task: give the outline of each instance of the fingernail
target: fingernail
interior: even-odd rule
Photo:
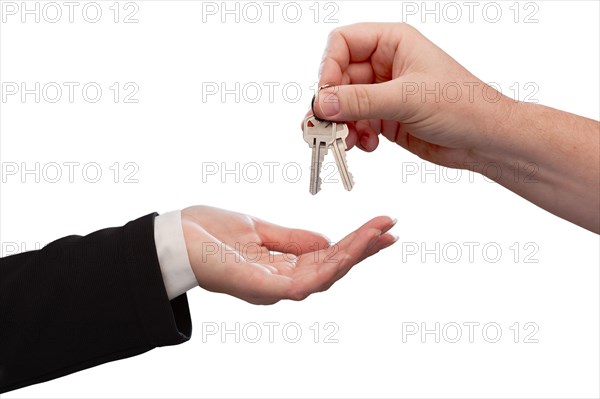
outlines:
[[[392,244],[397,242],[399,240],[399,236],[397,235],[392,235],[393,239],[393,240]]]
[[[397,217],[396,219],[395,217],[392,221],[391,225],[392,227],[396,225],[398,221]]]
[[[319,107],[324,118],[328,118],[336,116],[340,111],[340,107],[338,98],[336,93],[329,92],[324,91],[319,94]]]

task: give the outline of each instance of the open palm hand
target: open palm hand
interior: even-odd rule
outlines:
[[[255,304],[273,304],[282,299],[302,300],[313,293],[326,290],[349,271],[354,265],[394,243],[397,239],[386,232],[396,223],[390,217],[382,216],[373,219],[332,246],[323,235],[305,230],[285,228],[247,215],[205,206],[193,206],[182,211],[182,222],[190,263],[200,286],[211,291],[229,294]]]

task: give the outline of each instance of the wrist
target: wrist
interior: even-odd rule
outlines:
[[[200,210],[202,207],[197,206],[184,209],[181,213],[183,234],[192,271],[199,286],[210,291],[222,292],[218,290],[220,275],[214,271],[222,271],[219,261],[223,258],[221,252],[223,248],[216,240],[203,226],[204,220]]]
[[[182,230],[187,253],[191,268],[197,281],[200,281],[198,274],[199,264],[200,262],[196,253],[192,250],[198,246],[200,240],[202,239],[198,237],[200,234],[197,222],[188,213],[188,209],[181,210],[181,218]]]

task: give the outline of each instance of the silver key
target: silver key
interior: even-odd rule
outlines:
[[[343,183],[344,187],[347,191],[351,191],[354,185],[353,175],[348,170],[346,155],[346,139],[349,133],[348,126],[344,123],[336,123],[336,140],[332,144],[333,153],[335,158],[339,173]]]
[[[303,133],[304,139],[312,149],[311,177],[310,178],[310,193],[314,195],[320,191],[321,182],[320,173],[325,155],[327,154],[329,147],[332,147],[337,166],[345,188],[348,191],[352,190],[354,183],[352,175],[348,170],[346,156],[346,147],[345,140],[349,132],[346,124],[327,121],[320,121],[315,118],[313,114],[304,119]]]
[[[303,138],[312,149],[311,171],[310,180],[310,192],[313,196],[320,191],[322,179],[320,177],[320,173],[324,159],[329,147],[336,139],[337,132],[335,123],[318,120],[312,115],[305,118],[303,126]]]

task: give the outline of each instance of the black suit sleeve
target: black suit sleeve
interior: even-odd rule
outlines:
[[[53,242],[41,249],[0,259],[0,393],[52,379],[104,363],[137,355],[159,346],[174,345],[187,341],[191,335],[191,322],[187,300],[185,294],[169,302],[164,286],[154,243],[154,213],[129,223],[122,227],[104,229],[85,236],[69,236]]]

